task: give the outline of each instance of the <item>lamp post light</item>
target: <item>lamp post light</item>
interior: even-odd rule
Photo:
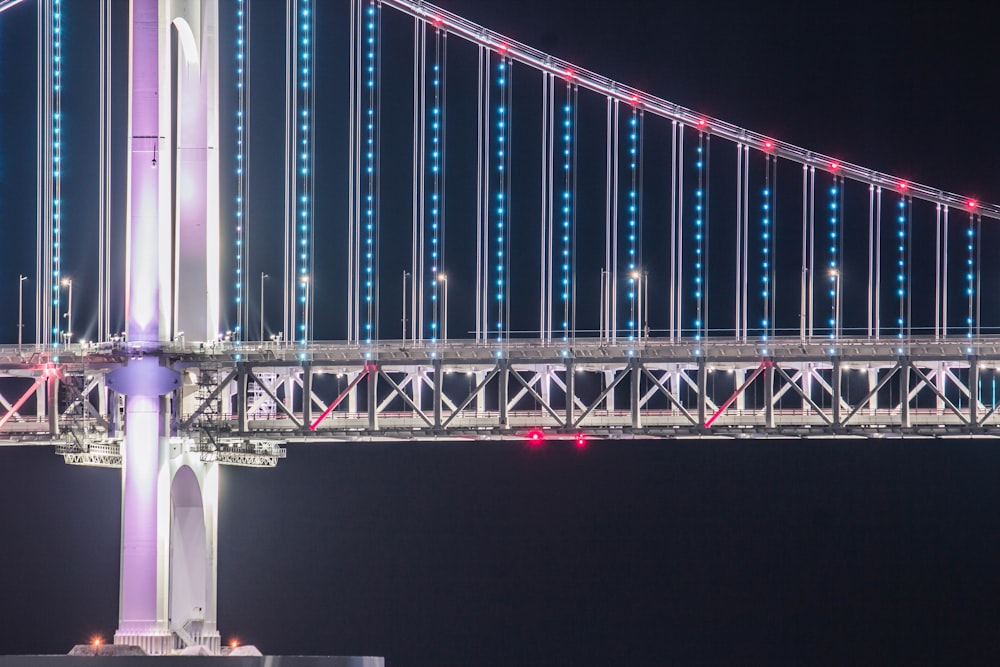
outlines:
[[[634,282],[634,287],[636,295],[636,325],[637,339],[641,341],[644,337],[648,337],[648,279],[648,275],[646,271],[641,271],[637,270],[632,272],[631,277]]]
[[[600,311],[599,315],[600,319],[599,328],[600,329],[599,336],[602,341],[610,339],[609,331],[608,302],[609,304],[608,275],[608,270],[602,267],[601,271],[600,294]]]
[[[19,286],[18,293],[19,291],[18,308],[18,348],[21,348],[23,340],[23,284],[28,278],[27,276],[19,274]]]
[[[260,334],[259,339],[262,343],[264,340],[265,319],[264,300],[264,279],[269,278],[269,274],[261,271],[260,282]]]
[[[72,278],[64,278],[61,282],[62,286],[67,287],[68,293],[67,312],[62,315],[67,319],[66,338],[66,344],[68,345],[72,337],[73,323],[73,282]]]
[[[407,288],[408,280],[411,274],[407,271],[403,269],[402,276],[402,317],[401,321],[402,325],[402,340],[405,345],[407,338]]]
[[[841,277],[838,269],[831,269],[830,274],[831,281],[833,284],[834,299],[833,306],[833,320],[831,330],[831,336],[836,339],[840,337],[841,331],[841,290],[840,281]]]
[[[441,340],[445,343],[447,342],[448,320],[448,286],[446,274],[440,273],[438,276],[438,280],[442,287],[442,300],[441,305],[442,309],[441,326]]]
[[[305,343],[308,342],[310,321],[309,323],[310,313],[309,302],[310,280],[308,275],[304,275],[299,278],[304,287],[304,297],[303,316],[301,342]]]

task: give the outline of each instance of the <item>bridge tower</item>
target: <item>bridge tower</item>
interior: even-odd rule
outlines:
[[[123,483],[120,614],[114,643],[140,646],[151,654],[163,654],[182,646],[198,644],[217,654],[221,643],[216,626],[218,483],[217,462],[204,462],[171,432],[172,394],[182,386],[182,376],[165,361],[163,346],[181,336],[200,341],[216,340],[219,323],[219,227],[218,0],[132,0],[130,4],[128,205],[126,273],[128,362],[109,376],[109,387],[125,397],[126,429],[122,468]]]

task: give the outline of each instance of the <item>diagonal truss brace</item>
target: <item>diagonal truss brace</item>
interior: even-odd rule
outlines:
[[[705,427],[710,427],[729,407],[768,367],[772,365],[770,359],[764,358],[758,367],[733,393],[718,409],[711,417],[706,420]]]
[[[190,416],[179,425],[179,430],[183,431],[190,429],[193,423],[211,406],[212,402],[216,400],[235,378],[238,373],[238,369],[232,369],[229,373],[202,402]]]

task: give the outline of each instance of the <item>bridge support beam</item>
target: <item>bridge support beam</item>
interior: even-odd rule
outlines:
[[[707,411],[707,362],[704,356],[698,357],[697,402],[698,423],[699,429],[706,429]]]
[[[773,362],[765,358],[763,372],[764,391],[765,411],[765,420],[766,428],[771,429],[775,429],[774,406],[775,401],[774,396],[774,379]]]
[[[575,407],[574,403],[575,395],[575,373],[574,364],[572,359],[568,359],[566,363],[565,378],[565,425],[566,429],[573,429],[575,421]]]
[[[909,358],[900,357],[900,373],[899,371],[900,384],[899,388],[900,394],[900,427],[905,430],[911,428],[910,409],[910,379],[911,363]]]
[[[971,430],[978,430],[979,424],[979,415],[978,411],[979,403],[979,393],[978,389],[980,380],[979,377],[980,371],[977,357],[970,355],[968,360],[969,362],[969,384],[968,388],[969,392],[969,425]]]
[[[433,371],[434,375],[433,382],[433,421],[435,431],[440,431],[442,427],[443,380],[443,371],[441,359],[435,358],[433,361]],[[419,402],[419,392],[415,389],[415,397]],[[414,386],[419,387],[419,385]]]
[[[836,429],[840,428],[842,423],[841,407],[842,381],[842,370],[841,359],[835,356],[832,360],[832,372],[831,383],[833,391],[832,394],[832,413],[833,427]]]
[[[313,415],[312,411],[313,403],[313,369],[311,364],[307,362],[303,365],[302,374],[302,418],[303,430],[308,430],[313,421]]]
[[[499,371],[498,376],[498,397],[499,425],[501,429],[505,429],[509,427],[508,411],[509,391],[509,364],[506,358],[498,360]]]
[[[629,363],[630,397],[631,426],[634,430],[642,427],[641,416],[641,381],[642,366],[638,359],[632,358]]]

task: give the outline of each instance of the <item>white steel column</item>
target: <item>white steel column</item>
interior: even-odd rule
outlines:
[[[119,625],[114,643],[140,646],[149,654],[164,654],[184,645],[201,644],[214,653],[220,651],[216,620],[217,463],[206,463],[186,444],[170,436],[170,399],[181,387],[181,375],[160,363],[160,349],[182,327],[189,340],[214,340],[218,329],[219,293],[218,22],[217,0],[134,0],[130,3],[126,295],[127,338],[132,351],[128,364],[110,374],[107,384],[127,399],[122,475],[122,540]],[[171,51],[172,30],[176,29],[178,52]],[[177,100],[170,85],[177,67]]]

